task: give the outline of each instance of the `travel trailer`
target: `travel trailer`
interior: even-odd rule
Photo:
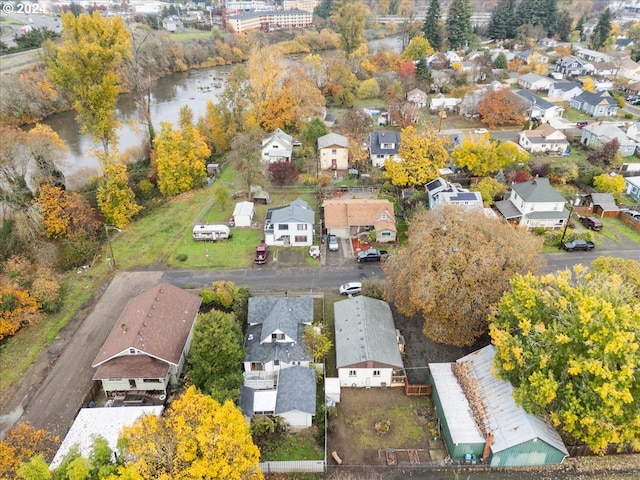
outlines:
[[[225,240],[231,237],[230,230],[229,226],[223,225],[219,225],[199,224],[194,226],[193,231],[193,239],[196,241],[212,241]]]

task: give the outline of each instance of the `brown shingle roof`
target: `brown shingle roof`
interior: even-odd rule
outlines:
[[[372,226],[386,213],[387,219],[385,222],[385,228],[390,229],[392,224],[395,231],[395,221],[393,204],[389,200],[367,199],[337,199],[324,201],[324,208],[325,224],[326,228],[343,228],[349,226]]]
[[[121,378],[165,378],[169,369],[169,364],[161,360],[144,355],[127,355],[115,358],[99,366],[92,380],[97,380]]]
[[[144,354],[172,364],[178,364],[202,300],[199,296],[193,293],[163,282],[131,299],[116,322],[110,334],[93,363],[94,368],[122,354],[127,354],[132,347],[140,354]]]

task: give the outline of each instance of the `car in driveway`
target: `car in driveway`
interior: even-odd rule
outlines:
[[[585,227],[594,231],[598,231],[602,230],[603,226],[603,223],[598,219],[594,217],[588,216],[582,216],[581,218],[580,216],[580,221]]]
[[[358,253],[356,258],[357,262],[379,262],[386,258],[389,253],[385,250],[379,250],[374,248],[370,248],[370,249],[362,251]]]
[[[362,282],[349,282],[342,284],[339,288],[339,293],[342,295],[353,295],[361,293],[362,287]]]
[[[329,235],[328,240],[328,250],[331,251],[338,251],[339,249],[339,242],[338,238],[334,235]]]

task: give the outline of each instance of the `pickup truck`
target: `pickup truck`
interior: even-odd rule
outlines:
[[[594,242],[577,239],[569,242],[565,242],[561,247],[568,252],[576,250],[589,251],[595,248]]]
[[[370,248],[370,249],[362,251],[358,253],[356,258],[357,262],[379,262],[389,254],[386,250],[381,250]]]

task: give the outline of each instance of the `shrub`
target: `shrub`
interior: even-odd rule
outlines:
[[[187,255],[182,253],[183,254],[179,254],[176,256],[176,260],[180,262],[184,262],[186,261],[188,257]]]

